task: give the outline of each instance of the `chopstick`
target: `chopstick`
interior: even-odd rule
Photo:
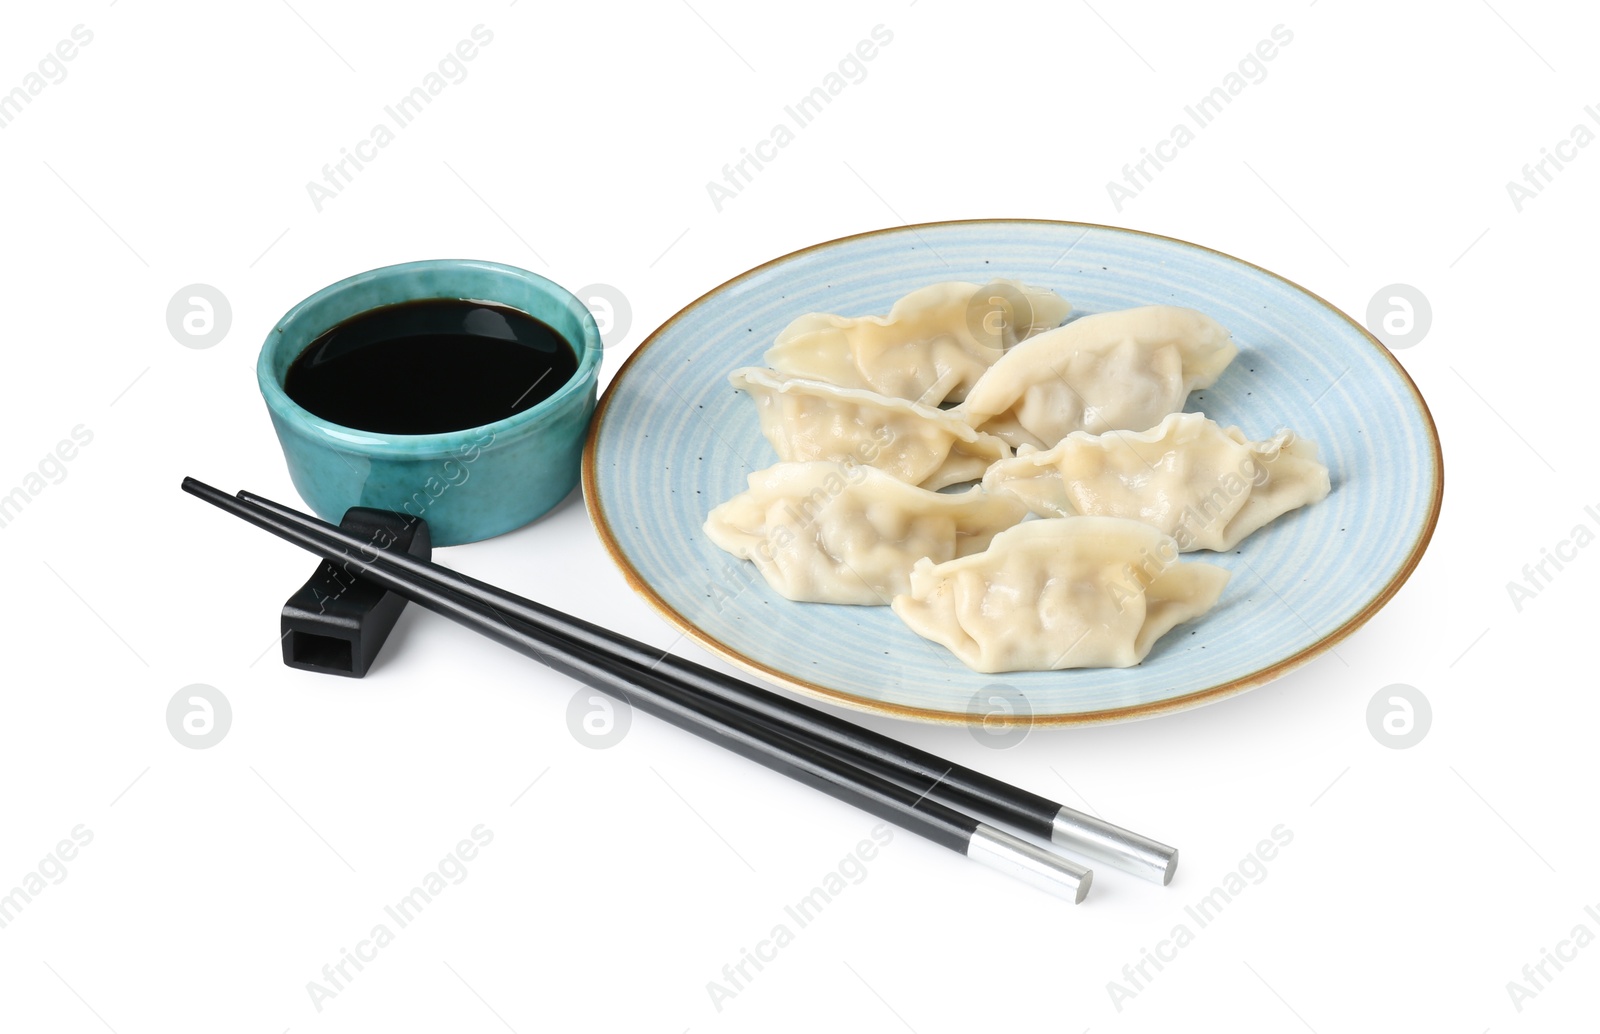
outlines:
[[[674,655],[664,654],[646,645],[447,568],[406,555],[383,553],[375,561],[431,579],[459,595],[486,600],[494,609],[521,621],[543,642],[568,642],[594,656],[624,661],[642,674],[674,680],[832,754],[844,755],[869,770],[928,794],[932,799],[1047,840],[1072,853],[1167,885],[1178,867],[1178,849],[1133,832],[915,747]],[[237,497],[305,530],[335,538],[347,547],[370,555],[370,546],[332,525],[243,490]]]
[[[346,540],[329,525],[325,531],[289,522],[272,509],[234,497],[188,477],[183,490],[327,559],[347,560],[356,572],[484,635],[542,661],[555,670],[749,758],[941,845],[1075,903],[1084,900],[1093,878],[1088,869],[908,788],[806,744],[664,679],[644,678],[625,664],[612,666],[564,641],[543,641],[522,621],[504,618],[489,601],[468,599],[440,586],[434,579],[432,563],[413,573],[383,562],[389,555],[358,539]]]
[[[705,696],[739,710],[821,750],[841,756],[948,805],[1049,840],[1071,852],[1165,884],[1170,881],[1177,863],[1176,849],[914,747],[681,658],[662,654],[640,643],[454,571],[398,554],[380,553],[371,559],[432,579],[458,595],[486,599],[495,610],[520,620],[546,644],[567,642],[600,658],[626,661],[644,677],[676,679]],[[310,532],[330,536],[349,548],[371,554],[370,545],[327,523],[247,492],[238,497]]]
[[[665,654],[629,638],[447,568],[400,553],[376,552],[365,542],[328,523],[248,492],[240,492],[237,497],[304,531],[334,540],[376,563],[428,579],[461,597],[480,599],[500,613],[522,622],[531,634],[546,644],[568,643],[594,657],[625,662],[644,678],[671,680],[810,745],[924,793],[933,800],[1047,840],[1074,854],[1165,884],[1170,882],[1179,858],[1176,849],[920,749],[669,653]]]

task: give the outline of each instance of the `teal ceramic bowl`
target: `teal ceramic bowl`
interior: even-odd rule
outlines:
[[[354,505],[411,513],[427,520],[435,546],[478,541],[519,527],[553,509],[577,484],[585,434],[594,408],[602,345],[594,318],[584,304],[560,286],[533,273],[512,266],[477,260],[430,260],[388,266],[361,273],[324,288],[290,309],[269,333],[257,365],[258,380],[298,494],[322,518],[336,523]],[[291,400],[283,388],[288,367],[312,341],[335,325],[374,308],[423,299],[463,299],[494,303],[527,313],[559,332],[572,347],[579,364],[572,378],[549,398],[505,419],[477,427],[423,435],[385,434],[340,425],[316,416]]]

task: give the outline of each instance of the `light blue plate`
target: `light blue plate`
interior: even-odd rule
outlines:
[[[1266,683],[1317,657],[1372,617],[1408,577],[1432,536],[1443,494],[1442,454],[1429,410],[1404,370],[1363,328],[1320,298],[1257,266],[1187,242],[1106,226],[1025,219],[926,224],[866,233],[800,250],[738,276],[691,303],[646,340],[618,373],[599,407],[583,463],[585,500],[603,541],[634,587],[687,635],[730,662],[776,683],[847,705],[912,718],[963,723],[982,718],[999,686],[1018,691],[1037,725],[1141,718],[1198,705]],[[1216,385],[1191,396],[1188,408],[1262,439],[1285,425],[1316,443],[1332,472],[1333,492],[1325,501],[1282,517],[1227,554],[1191,554],[1234,571],[1218,607],[1163,637],[1141,665],[1127,669],[980,675],[905,627],[889,609],[791,603],[771,590],[753,568],[716,548],[700,530],[708,509],[746,488],[746,475],[777,460],[759,430],[754,403],[726,382],[730,369],[757,363],[781,328],[801,313],[882,314],[905,292],[941,280],[985,281],[999,276],[1057,289],[1083,314],[1158,302],[1196,307],[1230,328],[1242,352]]]

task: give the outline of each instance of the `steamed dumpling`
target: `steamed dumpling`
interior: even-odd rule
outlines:
[[[887,316],[845,317],[817,312],[798,317],[782,331],[765,357],[768,364],[781,373],[931,404],[964,399],[980,375],[1017,342],[1060,325],[1072,307],[1054,291],[998,279],[986,285],[958,282],[939,283],[911,292],[894,303]]]
[[[985,474],[984,484],[991,492],[1014,495],[1040,516],[1095,515],[1137,519],[1172,536],[1182,550],[1230,550],[1248,535],[1288,511],[1323,499],[1330,491],[1329,470],[1317,460],[1317,446],[1286,430],[1265,441],[1251,441],[1236,427],[1223,428],[1200,414],[1173,414],[1146,432],[1071,433],[1052,449],[1040,452],[1023,447],[1015,458],[999,461]]]
[[[998,438],[975,431],[955,413],[860,389],[842,388],[819,381],[786,377],[764,368],[748,367],[733,371],[729,382],[752,396],[757,404],[762,432],[782,460],[851,462],[876,467],[907,483],[933,489],[979,478],[992,462],[1011,455],[1009,447]]]
[[[716,545],[737,557],[751,561],[774,590],[793,601],[886,606],[891,596],[908,591],[911,566],[924,556],[940,562],[983,550],[996,533],[1024,519],[1027,507],[1013,498],[991,496],[977,486],[958,494],[938,493],[908,485],[875,468],[855,464],[814,462],[781,463],[749,475],[748,489],[711,510],[703,529]]]
[[[986,551],[941,563],[921,559],[912,569],[910,593],[894,597],[891,607],[915,633],[950,649],[967,667],[982,673],[1091,667],[1128,667],[1143,660],[1157,639],[1175,626],[1203,614],[1215,604],[1230,576],[1226,569],[1199,562],[1178,562],[1178,543],[1151,526],[1135,521],[1110,517],[1069,517],[1024,522],[994,537]]]
[[[1146,430],[1171,413],[1181,410],[1190,391],[1212,385],[1238,352],[1226,328],[1196,310],[1171,306],[1149,306],[1087,316],[1018,344],[984,373],[958,409],[972,427],[1002,437],[1008,444],[1050,448],[1072,431]]]

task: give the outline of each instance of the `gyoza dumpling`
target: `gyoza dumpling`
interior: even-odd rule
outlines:
[[[1086,316],[1017,345],[985,372],[958,409],[974,428],[999,436],[1009,444],[1049,448],[1073,431],[1146,430],[1170,413],[1181,410],[1190,391],[1212,385],[1238,352],[1225,328],[1199,311],[1173,306],[1150,306]]]
[[[954,413],[860,389],[842,388],[819,381],[786,377],[764,368],[744,367],[730,374],[730,383],[755,398],[762,430],[781,460],[854,462],[882,469],[900,480],[932,489],[979,478],[992,462],[1011,455],[1009,447],[998,438],[975,431]]]
[[[1024,519],[1027,507],[1013,498],[992,496],[976,486],[963,493],[943,494],[908,485],[875,468],[855,463],[781,463],[749,475],[749,488],[711,511],[703,529],[716,545],[735,556],[752,561],[774,591],[794,601],[886,606],[891,596],[908,591],[911,566],[922,557],[942,561],[983,550],[996,533]]]
[[[918,401],[931,406],[964,398],[979,376],[1017,342],[1060,325],[1072,306],[1053,291],[1008,280],[997,280],[985,285],[957,282],[938,283],[909,293],[894,303],[887,316],[845,317],[822,313],[805,314],[787,325],[765,356],[767,363],[781,373]]]
[[[1172,414],[1146,432],[1071,433],[1052,449],[1040,451],[1023,447],[1015,458],[999,461],[985,474],[984,485],[993,493],[1014,495],[1040,516],[1093,515],[1138,519],[1174,537],[1182,550],[1229,550],[1248,535],[1288,511],[1323,499],[1330,491],[1329,470],[1317,460],[1317,445],[1286,430],[1265,441],[1250,441],[1238,427],[1223,428],[1200,414]]]
[[[1199,562],[1178,562],[1178,547],[1172,538],[1141,522],[1112,517],[1068,517],[1024,522],[996,536],[984,552],[938,564],[923,559],[912,568],[910,593],[893,598],[892,608],[915,633],[949,648],[969,668],[983,673],[1089,667],[1128,667],[1143,660],[1157,639],[1178,624],[1206,613],[1216,602],[1230,575],[1226,569]]]

